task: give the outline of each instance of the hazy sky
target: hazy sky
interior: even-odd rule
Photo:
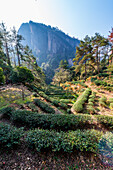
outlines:
[[[5,22],[8,28],[15,26],[16,26],[17,30],[23,22],[29,22],[29,20],[36,22],[42,23],[56,27],[57,27],[66,33],[77,38],[82,39],[88,34],[89,36],[94,35],[95,32],[99,32],[102,35],[107,36],[111,30],[111,27],[113,27],[113,0],[0,0],[0,22]]]

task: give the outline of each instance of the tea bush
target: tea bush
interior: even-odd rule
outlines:
[[[89,88],[87,88],[78,99],[75,103],[74,102],[73,108],[77,113],[78,111],[78,113],[83,111],[83,106],[88,99],[89,96],[91,92],[91,89]]]
[[[113,103],[110,103],[110,108],[113,109]]]
[[[93,120],[91,116],[89,115],[60,115],[42,114],[38,114],[33,112],[19,111],[14,111],[11,116],[11,120],[15,123],[19,123],[23,126],[26,126],[30,128],[41,128],[61,130],[75,130],[79,128],[82,129],[85,127],[90,127],[91,123],[93,126]]]
[[[86,151],[97,152],[98,150],[98,144],[101,137],[103,133],[95,130],[89,130],[79,131],[81,130],[66,132],[59,132],[46,130],[42,130],[34,129],[36,130],[32,130],[27,133],[26,139],[25,139],[29,147],[34,149],[38,151],[39,152],[43,150],[48,149],[53,151],[55,151],[53,152],[62,150],[66,152],[71,152],[75,150],[75,149],[81,151]]]
[[[34,99],[34,103],[44,111],[48,113],[54,114],[55,112],[55,110],[46,103],[41,101],[42,100],[36,99]]]
[[[102,124],[106,127],[112,129],[113,129],[113,117],[111,116],[99,115],[94,116],[97,118],[98,122]]]
[[[0,147],[3,148],[8,148],[16,146],[14,145],[19,145],[20,141],[20,139],[23,135],[23,128],[18,128],[18,129],[7,124],[1,123],[0,124]]]

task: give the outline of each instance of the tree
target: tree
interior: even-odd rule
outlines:
[[[67,60],[61,60],[59,66],[59,68],[68,69],[69,67]]]
[[[2,67],[3,68],[6,63],[6,57],[3,51],[2,46],[2,41],[0,39],[0,67]]]
[[[83,41],[80,41],[80,45],[76,48],[76,52],[74,62],[75,60],[74,65],[78,65],[76,68],[76,73],[77,73],[81,70],[78,70],[84,67],[85,69],[85,79],[86,81],[87,73],[87,64],[89,60],[93,60],[92,55],[92,51],[91,40],[89,36],[88,38],[88,34],[84,39]]]
[[[18,66],[20,67],[21,66],[21,62],[20,62],[22,54],[22,52],[21,52],[23,49],[23,44],[22,46],[21,42],[23,39],[23,37],[17,33],[16,29],[14,28],[16,27],[13,27],[12,32],[12,41],[14,44],[15,49],[18,61]]]
[[[98,75],[100,71],[100,62],[103,56],[103,52],[107,46],[108,49],[109,43],[109,42],[107,38],[105,38],[98,33],[95,33],[95,36],[91,38],[93,50],[93,55],[95,59],[95,62],[97,67]]]
[[[69,81],[71,76],[69,71],[65,69],[61,68],[58,68],[53,78],[53,84],[59,84],[60,86],[60,83],[65,83],[63,82]]]
[[[0,26],[0,30],[1,34],[0,38],[2,42],[5,49],[5,51],[7,59],[8,64],[10,67],[11,63],[9,53],[9,42],[11,42],[11,38],[10,40],[11,37],[9,33],[10,32],[6,30],[8,29],[6,28],[4,23],[1,23]]]
[[[83,41],[80,41],[80,45],[76,48],[76,54],[74,60],[74,65],[77,65],[75,70],[77,74],[79,72],[81,72],[85,77],[85,81],[90,74],[87,72],[94,72],[94,71],[99,73],[101,68],[103,67],[103,62],[105,66],[105,64],[107,60],[106,59],[108,56],[109,43],[108,39],[104,38],[104,37],[97,33],[95,33],[95,36],[90,38],[91,37],[86,36]],[[85,72],[84,74],[83,70],[84,68]]]
[[[32,70],[30,70],[26,67],[19,67],[19,66],[15,68],[11,74],[10,80],[11,79],[13,83],[21,83],[23,84],[28,83],[32,83],[30,82],[34,81],[34,77],[31,71]]]

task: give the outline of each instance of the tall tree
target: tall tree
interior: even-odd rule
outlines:
[[[100,63],[103,51],[103,49],[104,51],[107,45],[108,47],[109,43],[108,39],[105,38],[98,33],[95,33],[95,36],[91,38],[93,50],[93,55],[95,59],[95,61],[97,68],[98,74],[100,71]]]
[[[89,60],[93,60],[92,55],[92,50],[91,41],[90,37],[86,36],[83,41],[80,41],[80,45],[76,48],[76,53],[74,61],[75,61],[74,64],[74,65],[78,65],[76,68],[76,72],[79,72],[77,71],[83,67],[85,68],[85,78],[86,80],[87,72],[87,63]]]
[[[21,63],[21,59],[22,55],[23,45],[22,46],[21,42],[23,39],[23,37],[17,33],[16,29],[14,28],[16,27],[13,27],[12,32],[12,41],[14,44],[15,49],[18,61],[18,65],[20,68]]]
[[[4,23],[2,22],[0,25],[0,30],[1,34],[0,38],[3,44],[3,48],[4,47],[7,59],[8,65],[11,66],[11,63],[9,53],[9,44],[11,41],[11,36],[9,31],[7,31],[7,29]]]

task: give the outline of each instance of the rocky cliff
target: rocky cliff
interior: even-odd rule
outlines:
[[[59,63],[62,59],[65,60],[65,59],[69,61],[74,58],[75,54],[75,49],[78,44],[79,44],[79,40],[74,38],[72,38],[57,28],[56,28],[39,23],[34,23],[36,22],[29,21],[29,23],[23,23],[20,27],[18,33],[22,35],[23,36],[25,40],[22,42],[24,46],[25,45],[30,45],[28,46],[32,49],[33,53],[37,58],[38,65],[42,67],[45,71],[47,68],[56,69],[58,67]]]

